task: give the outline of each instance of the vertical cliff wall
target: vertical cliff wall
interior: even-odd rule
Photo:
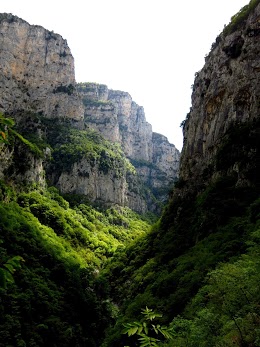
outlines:
[[[51,117],[70,118],[78,121],[82,119],[83,115],[82,105],[75,93],[74,61],[67,43],[61,36],[47,30],[40,26],[29,25],[26,21],[10,14],[0,14],[0,63],[1,67],[0,82],[0,91],[1,95],[0,104],[0,111],[12,115],[17,116],[18,111],[30,111],[42,114],[47,117]]]
[[[154,232],[144,241],[138,244],[138,252],[131,248],[121,267],[115,264],[114,273],[109,275],[114,300],[123,308],[126,320],[139,314],[140,305],[149,302],[158,310],[163,309],[163,316],[176,327],[176,332],[181,325],[192,327],[190,334],[181,330],[181,340],[174,339],[181,344],[195,336],[194,346],[201,346],[207,341],[206,345],[216,345],[221,341],[226,345],[235,343],[239,346],[256,343],[258,324],[246,323],[243,319],[254,313],[254,309],[249,308],[240,320],[242,330],[232,327],[233,315],[229,316],[230,324],[224,319],[220,325],[218,320],[212,335],[200,325],[200,317],[205,317],[205,311],[226,317],[228,312],[219,310],[224,301],[223,296],[226,285],[230,285],[232,296],[237,289],[235,282],[228,282],[233,276],[230,270],[237,260],[239,273],[243,259],[249,260],[251,251],[253,263],[257,263],[256,251],[259,247],[256,239],[259,228],[259,200],[260,188],[259,179],[260,155],[259,151],[260,127],[260,59],[260,0],[252,0],[249,5],[242,9],[232,20],[215,42],[202,70],[196,74],[192,97],[192,108],[184,123],[184,146],[181,158],[180,178],[176,184],[171,197]],[[220,282],[224,284],[214,310],[215,286],[219,286]],[[234,312],[245,312],[241,298],[233,307]],[[115,346],[122,338],[115,339],[111,333],[108,337],[108,346]],[[183,313],[184,321],[179,321],[179,313]],[[207,331],[198,338],[197,332]],[[257,283],[257,271],[252,276]],[[226,274],[222,263],[226,263]],[[213,322],[212,315],[207,322]],[[220,276],[216,282],[217,272]],[[244,330],[245,325],[251,328]],[[204,285],[203,291],[198,290]]]
[[[243,175],[238,164],[239,156],[235,157],[238,152],[246,158],[249,166],[255,164],[249,160],[255,158],[255,147],[250,148],[245,143],[256,132],[260,114],[260,86],[259,82],[260,64],[259,56],[260,52],[260,5],[258,5],[246,16],[236,15],[231,23],[216,40],[212,46],[212,50],[206,58],[205,65],[201,71],[196,74],[193,89],[191,110],[187,117],[184,127],[184,144],[181,161],[180,176],[185,180],[198,180],[202,182],[222,171],[226,173],[231,170],[237,175],[237,179],[242,183]],[[230,164],[223,165],[226,157],[230,156]],[[230,141],[236,142],[236,146],[231,146]]]
[[[84,118],[85,124],[87,128],[98,130],[107,140],[120,143],[125,154],[130,160],[136,168],[139,175],[144,183],[148,185],[157,195],[165,188],[165,192],[169,186],[175,182],[178,177],[179,162],[180,154],[174,145],[169,143],[165,136],[152,132],[152,126],[146,121],[144,109],[133,101],[129,93],[107,89],[107,86],[93,83],[82,83],[77,85],[78,91],[83,101],[85,109]],[[161,198],[165,199],[168,195],[162,194]]]

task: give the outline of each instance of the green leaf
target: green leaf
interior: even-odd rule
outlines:
[[[9,271],[9,273],[13,274],[15,272],[15,268],[9,263],[8,262],[4,264],[3,263],[3,267]]]
[[[157,335],[158,333],[158,326],[156,326],[152,324],[153,329],[156,333]],[[159,325],[159,327],[160,327],[160,326]]]
[[[7,282],[13,283],[14,281],[14,279],[12,275],[9,271],[5,271],[4,269],[4,275]]]
[[[170,340],[173,339],[174,335],[172,329],[168,327],[164,326],[157,325],[157,328],[158,330],[165,338]]]
[[[8,263],[10,260],[11,262],[16,264],[19,265],[20,265],[20,262],[24,262],[24,259],[20,256],[15,256],[9,260],[8,259]]]
[[[20,262],[23,261],[24,261],[22,257],[18,256],[15,256],[2,265],[2,268],[0,268],[0,287],[6,288],[6,284],[7,282],[12,283],[14,282],[14,279],[12,275],[13,275],[16,270],[17,269],[21,268],[21,266]]]
[[[145,322],[143,322],[143,326],[145,334],[147,335],[148,334],[148,330],[147,323]]]
[[[137,333],[138,333],[138,332],[141,327],[141,332],[143,328],[141,324],[142,323],[136,322],[132,322],[134,323],[129,323],[123,324],[125,328],[123,331],[124,334],[128,334],[128,336],[131,336]]]
[[[159,346],[157,342],[160,342],[160,340],[150,337],[146,336],[147,335],[143,335],[138,339],[140,342],[140,347],[151,347],[149,346],[157,347]]]
[[[6,262],[6,265],[9,265],[15,269],[20,269],[21,267],[21,262],[24,262],[24,259],[20,256],[15,256],[13,257]]]
[[[141,313],[146,316],[147,321],[148,320],[152,320],[156,318],[157,317],[162,317],[162,314],[160,314],[156,312],[155,312],[151,309],[149,309],[146,305],[146,308],[141,310]]]
[[[143,326],[139,326],[137,333],[139,336],[141,334],[143,330]]]

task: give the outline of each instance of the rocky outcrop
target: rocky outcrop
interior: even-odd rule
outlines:
[[[79,124],[83,117],[83,106],[75,91],[74,61],[66,41],[61,36],[47,30],[40,26],[32,26],[25,21],[11,14],[0,14],[0,63],[1,67],[0,78],[0,112],[13,117],[17,125],[21,124],[23,128],[31,129],[34,137],[42,137],[46,129],[36,124],[41,122],[35,118],[28,123],[28,114],[41,116],[47,118],[69,119]],[[35,183],[44,185],[45,176],[43,164],[44,160],[36,156],[17,140],[14,148],[2,146],[1,153],[0,173],[2,178],[6,177],[17,184],[25,184],[29,186]]]
[[[179,160],[180,154],[174,145],[169,143],[165,136],[152,132],[152,127],[146,120],[143,107],[136,104],[128,93],[120,91],[110,90],[106,86],[93,83],[82,83],[77,85],[78,91],[83,101],[85,108],[84,120],[87,128],[94,129],[101,133],[104,137],[110,141],[120,143],[125,154],[130,160],[136,168],[143,182],[151,188],[158,195],[155,190],[167,189],[178,177]],[[166,198],[165,194],[162,199]]]
[[[0,112],[4,112],[14,116],[20,110],[30,111],[41,114],[49,118],[53,117],[68,118],[79,121],[83,116],[83,110],[82,105],[75,92],[74,60],[66,41],[61,36],[47,30],[40,26],[29,25],[26,21],[10,14],[0,14],[0,63],[1,67],[0,82]]]
[[[173,144],[169,143],[167,137],[157,133],[153,132],[152,139],[152,161],[154,165],[155,165],[163,172],[170,178],[168,179],[175,181],[178,176],[179,165],[180,153]]]
[[[151,204],[148,208],[148,202],[146,198],[140,190],[138,182],[134,182],[131,187],[130,179],[132,182],[136,180],[136,175],[129,173],[126,167],[119,161],[113,164],[118,167],[118,174],[115,174],[115,166],[104,171],[100,167],[100,162],[98,159],[95,163],[91,163],[85,157],[83,159],[77,162],[73,163],[71,170],[69,172],[63,171],[59,177],[55,185],[57,186],[62,194],[75,194],[88,200],[95,205],[98,205],[104,207],[109,207],[112,205],[127,206],[140,213],[145,213],[149,210],[156,211],[158,208],[157,204]]]
[[[38,156],[29,150],[27,146],[21,143],[17,143],[15,147],[9,148],[3,144],[0,144],[0,180],[6,179],[9,184],[15,183],[17,187],[31,186],[35,186],[35,184],[42,188],[46,186],[45,173],[43,167],[43,160]]]
[[[260,64],[259,56],[260,52],[260,42],[259,38],[260,32],[260,5],[258,4],[253,11],[249,12],[247,17],[242,19],[238,16],[233,18],[233,22],[226,28],[213,45],[210,53],[206,58],[205,65],[201,71],[197,74],[194,82],[192,98],[192,107],[184,125],[184,144],[181,161],[180,175],[182,180],[198,181],[202,183],[223,171],[222,175],[230,171],[235,172],[241,182],[241,174],[235,158],[235,152],[240,149],[240,160],[243,155],[247,157],[247,161],[252,162],[256,148],[243,145],[245,133],[241,128],[250,127],[251,139],[256,130],[260,112],[260,86],[259,82]],[[230,166],[226,164],[223,170],[224,162],[227,162],[227,156],[233,156],[235,160],[230,160]],[[237,147],[228,145],[232,139],[235,144],[235,138],[241,137],[237,142]]]

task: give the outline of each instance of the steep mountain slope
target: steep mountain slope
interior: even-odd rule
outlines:
[[[228,143],[232,130],[236,127],[252,124],[257,123],[260,112],[259,95],[260,91],[259,80],[260,63],[259,58],[260,49],[259,44],[259,9],[257,8],[235,31],[228,33],[228,27],[216,40],[209,55],[202,70],[196,76],[193,87],[192,106],[184,125],[184,147],[182,152],[181,177],[185,180],[204,180],[212,177],[212,172],[216,176],[217,172],[222,171],[227,172],[230,168],[238,177],[238,184],[247,186],[239,167],[224,165],[216,161],[216,157],[228,149]],[[245,155],[250,159],[250,148],[245,148]],[[245,140],[241,133],[241,146]],[[236,153],[233,154],[234,165]]]
[[[133,102],[129,94],[123,92],[109,91],[106,87],[89,84],[76,85],[74,73],[74,61],[66,41],[62,37],[39,26],[32,26],[23,20],[10,14],[0,14],[0,61],[2,67],[0,77],[0,111],[6,115],[14,118],[19,132],[43,149],[42,158],[32,165],[32,157],[27,158],[27,169],[20,175],[17,162],[12,163],[12,158],[20,156],[23,151],[17,148],[15,153],[0,152],[4,163],[0,168],[1,177],[11,176],[14,181],[19,177],[28,178],[28,185],[34,182],[43,183],[44,173],[51,184],[57,186],[63,194],[78,194],[92,202],[106,206],[116,204],[129,207],[141,213],[152,211],[158,214],[167,198],[169,188],[178,177],[179,151],[161,135],[153,133],[151,125],[146,122],[143,109]],[[126,157],[132,160],[136,170],[125,164],[127,162]],[[104,141],[99,135],[95,136],[89,129],[94,130],[104,136]],[[90,154],[92,146],[96,147],[95,156]],[[67,160],[63,161],[66,149],[75,153],[66,153]],[[119,144],[110,148],[108,141]],[[129,124],[129,131],[120,131]],[[70,141],[70,148],[66,147],[65,141]],[[55,160],[50,161],[53,153]],[[68,157],[71,165],[67,166]],[[115,169],[119,174],[114,174]],[[105,147],[100,144],[106,143]]]
[[[0,346],[100,346],[106,329],[117,311],[108,297],[108,287],[98,275],[109,257],[149,231],[151,220],[133,212],[129,207],[144,214],[149,210],[158,213],[167,193],[156,191],[156,185],[170,185],[176,178],[176,169],[172,165],[171,159],[167,161],[163,153],[147,158],[143,164],[154,180],[150,185],[137,172],[121,148],[122,143],[106,137],[101,132],[92,130],[85,121],[85,106],[76,88],[73,58],[65,40],[61,36],[37,26],[32,26],[21,19],[10,14],[0,14],[0,112],[0,314]],[[151,126],[147,124],[147,137],[153,138]],[[176,148],[164,139],[165,147],[170,150]],[[136,120],[135,131],[145,120],[142,112],[142,122]],[[176,150],[176,163],[180,154]],[[135,141],[135,133],[130,138]],[[158,152],[164,147],[159,145]],[[49,186],[54,184],[58,189]]]
[[[46,36],[58,50],[54,55],[60,70],[69,65],[70,54],[62,54],[66,41],[40,27],[31,27],[19,18],[5,14],[0,17],[1,43],[0,57],[7,67],[1,76],[5,91],[0,95],[2,108],[6,115],[14,117],[16,124],[8,117],[0,116],[1,187],[0,192],[0,346],[73,346],[114,347],[141,345],[136,337],[123,335],[123,323],[141,320],[140,310],[147,306],[163,313],[162,323],[155,321],[155,329],[166,330],[161,326],[170,324],[172,340],[154,341],[153,345],[184,347],[250,347],[259,346],[260,263],[259,258],[259,85],[259,29],[260,7],[259,0],[252,0],[232,21],[217,39],[202,71],[197,74],[194,86],[192,109],[184,125],[184,144],[180,176],[161,218],[149,232],[149,222],[122,205],[130,206],[143,213],[149,204],[152,210],[158,209],[150,191],[157,185],[152,169],[155,162],[168,178],[167,159],[165,167],[155,161],[171,149],[161,135],[151,134],[142,109],[132,101],[128,94],[109,90],[104,86],[90,84],[76,85],[72,75],[68,85],[54,63],[53,68],[57,77],[54,88],[38,85],[38,77],[31,80],[27,90],[23,90],[18,78],[25,70],[10,67],[6,47],[11,46],[10,60],[15,65],[16,52],[23,58],[18,65],[32,63],[28,70],[40,64],[47,73],[52,69],[51,59],[41,58],[49,54]],[[29,46],[33,57],[38,51],[40,56],[35,61],[22,50],[31,36],[40,44]],[[149,193],[134,170],[152,175]],[[143,345],[151,345],[145,326],[141,322]],[[74,111],[67,116],[58,109],[65,110],[70,98]],[[48,188],[49,183],[54,184],[63,192],[62,198],[56,188]],[[135,127],[134,117],[140,124],[140,135]],[[150,143],[163,142],[154,148],[145,145]],[[141,332],[138,322],[131,332]],[[40,92],[35,100],[25,93],[35,95]],[[88,201],[98,204],[95,210]],[[111,137],[119,143],[110,143]]]
[[[136,104],[128,93],[120,91],[110,90],[104,85],[100,85],[93,83],[82,83],[77,85],[77,89],[83,101],[85,110],[84,117],[85,127],[99,131],[109,141],[120,143],[124,153],[131,161],[145,185],[151,189],[156,198],[163,199],[167,198],[167,194],[163,194],[163,191],[167,192],[170,183],[174,182],[178,178],[179,160],[179,152],[173,144],[170,144],[165,136],[152,132],[152,126],[146,121],[143,107]]]
[[[111,295],[116,303],[121,307],[123,314],[119,316],[114,327],[108,333],[104,346],[137,345],[135,337],[129,338],[118,333],[123,330],[123,323],[141,319],[140,311],[147,306],[163,313],[163,323],[168,323],[179,314],[184,314],[173,321],[172,327],[175,338],[168,346],[259,346],[259,291],[256,284],[259,280],[259,132],[259,102],[260,98],[259,79],[259,29],[260,7],[259,1],[251,1],[249,5],[242,9],[232,20],[230,24],[216,40],[202,70],[196,75],[192,97],[192,109],[184,123],[184,148],[181,156],[180,177],[160,220],[153,228],[153,232],[128,249],[108,265],[105,276],[111,284]],[[207,272],[217,268],[208,278]],[[226,264],[219,267],[219,262]],[[206,286],[199,290],[206,282]]]
[[[76,88],[73,58],[66,42],[61,36],[37,26],[33,26],[10,14],[0,14],[0,21],[0,168],[0,346],[100,346],[104,332],[116,311],[109,300],[107,287],[98,276],[107,259],[118,249],[122,249],[149,230],[151,223],[128,208],[144,213],[149,210],[158,213],[167,194],[158,192],[155,199],[156,184],[169,185],[176,179],[176,169],[160,154],[153,163],[151,156],[143,163],[154,175],[154,183],[150,185],[139,175],[121,148],[121,142],[117,139],[107,137],[100,131],[89,129],[85,121],[85,107]],[[152,128],[148,125],[147,136],[152,137]],[[165,140],[167,148],[176,148]],[[142,125],[136,121],[136,131]],[[70,202],[59,195],[60,191]],[[176,162],[180,155],[176,150]],[[133,142],[136,134],[131,134]],[[55,185],[59,190],[48,185]],[[94,209],[90,203],[98,208]]]
[[[127,208],[114,208],[102,213],[85,204],[81,204],[76,208],[69,207],[69,203],[61,197],[56,189],[35,190],[28,193],[17,193],[1,181],[0,194],[0,299],[0,346],[100,346],[104,331],[111,319],[112,314],[110,301],[107,295],[107,289],[97,277],[102,266],[117,248],[124,248],[124,243],[130,243],[137,237],[148,231],[150,224],[142,219]],[[20,260],[20,266],[14,261],[18,256]],[[13,274],[13,268],[20,268]]]

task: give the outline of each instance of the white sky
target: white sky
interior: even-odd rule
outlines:
[[[1,0],[0,7],[0,12],[12,13],[22,18],[32,24],[40,25],[61,35],[67,40],[75,60],[76,82],[95,82],[105,84],[111,89],[127,91],[136,103],[144,107],[147,121],[152,124],[153,130],[167,136],[170,142],[175,144],[179,150],[182,146],[182,132],[179,125],[189,111],[191,92],[195,72],[203,67],[204,59],[216,37],[229,22],[233,15],[250,0],[119,0]]]

